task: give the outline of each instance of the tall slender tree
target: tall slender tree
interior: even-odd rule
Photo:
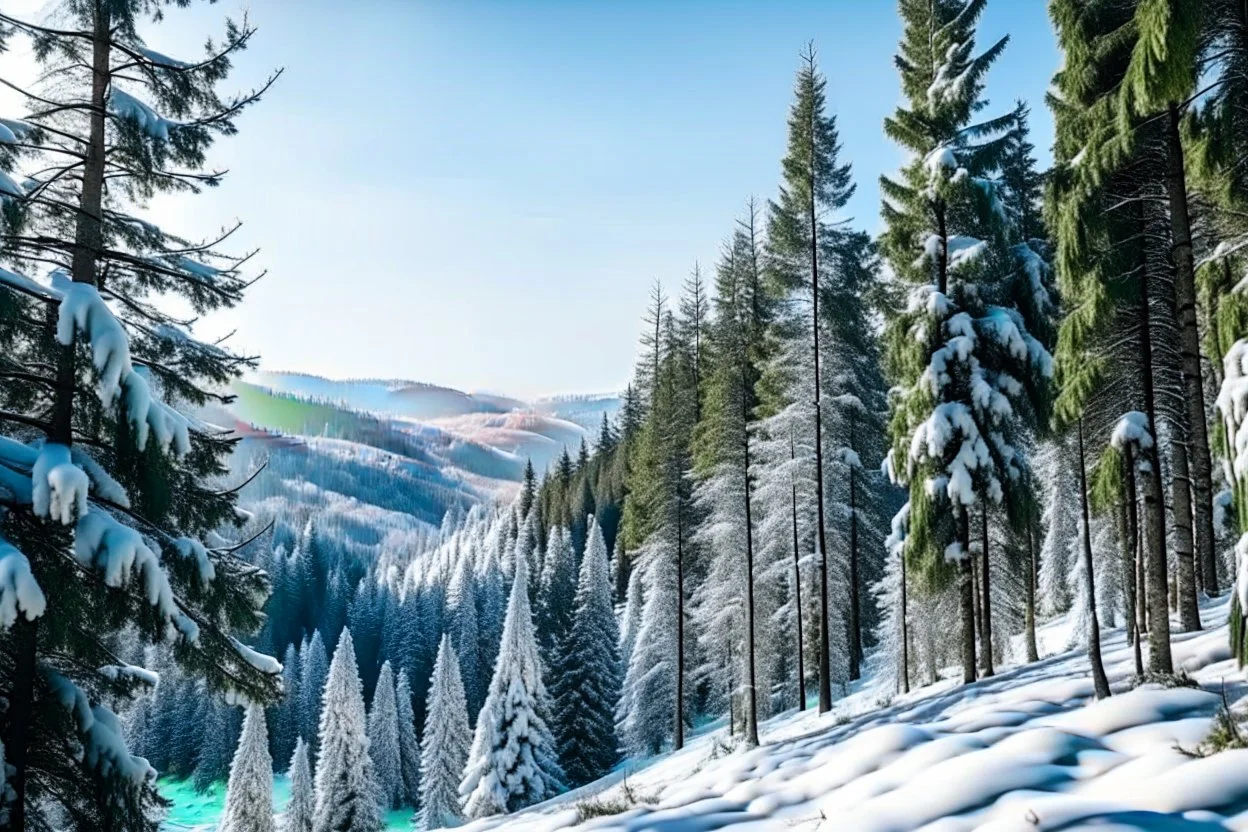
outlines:
[[[219,826],[220,832],[274,832],[272,761],[268,749],[268,740],[264,710],[258,706],[251,706],[247,710],[238,747],[231,765],[224,809]]]

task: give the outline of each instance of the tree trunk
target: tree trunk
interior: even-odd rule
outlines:
[[[1201,565],[1202,590],[1208,594],[1217,594],[1218,586],[1214,548],[1212,467],[1207,428],[1198,325],[1194,262],[1180,127],[1180,115],[1177,105],[1170,104],[1167,128],[1167,189],[1169,200],[1173,257],[1175,268],[1175,289],[1182,367],[1184,402],[1188,419],[1187,444],[1193,506],[1195,553]]]
[[[746,742],[751,747],[759,745],[757,714],[755,651],[756,647],[755,630],[755,602],[753,564],[754,560],[752,526],[749,428],[748,365],[743,356],[742,371],[742,400],[744,472],[745,482],[744,501],[746,544],[747,598],[746,608],[747,622],[747,687]]]
[[[1089,613],[1088,656],[1091,667],[1096,698],[1103,699],[1111,695],[1101,655],[1099,620],[1096,605],[1088,491],[1086,475],[1086,462],[1083,429],[1083,418],[1077,422],[1081,504],[1083,527],[1083,552],[1085,572],[1084,586]]]
[[[1140,597],[1143,588],[1138,580],[1139,571],[1138,562],[1140,528],[1135,476],[1135,461],[1133,452],[1128,448],[1124,466],[1124,497],[1123,506],[1125,513],[1124,556],[1126,599],[1125,608],[1128,621],[1128,636],[1133,648],[1136,675],[1140,677],[1143,673],[1141,645],[1142,631]]]
[[[1034,538],[1033,507],[1029,498],[1026,504],[1025,531],[1027,539],[1028,570],[1027,575],[1025,618],[1025,639],[1028,663],[1039,660],[1036,632],[1036,592],[1038,565],[1037,560],[1037,549]]]
[[[968,511],[965,506],[960,506],[958,520],[958,541],[962,548],[962,556],[959,561],[961,604],[963,683],[975,682],[976,677],[976,627],[973,560],[969,548],[969,522]]]
[[[849,506],[850,510],[849,563],[850,602],[849,619],[849,677],[851,681],[859,679],[861,674],[862,650],[860,607],[859,566],[857,508],[857,492],[856,469],[851,465],[849,469]],[[850,417],[850,447],[854,449],[855,433],[855,416],[851,410]]]
[[[684,639],[684,575],[683,552],[683,513],[680,498],[677,497],[677,566],[676,667],[676,680],[673,750],[682,750],[684,743],[684,711],[683,713],[685,648]]]
[[[982,560],[981,571],[982,575],[981,634],[981,657],[985,678],[995,675],[993,654],[992,633],[991,602],[989,521],[987,504],[985,501],[982,512]]]
[[[795,598],[795,610],[797,649],[797,668],[799,701],[798,706],[799,711],[805,711],[807,698],[806,687],[803,627],[803,616],[804,610],[802,602],[800,563],[800,552],[797,513],[796,483],[791,483],[791,492],[793,559],[793,567]],[[791,431],[791,460],[795,459],[795,442]]]
[[[1177,573],[1174,577],[1176,594],[1173,601],[1178,605],[1181,632],[1199,631],[1200,625],[1192,534],[1192,497],[1188,450],[1185,444],[1177,438],[1170,443],[1172,471],[1172,499]],[[1180,422],[1187,422],[1187,418],[1180,418]]]
[[[1148,261],[1143,256],[1139,278],[1140,302],[1141,370],[1150,433],[1153,439],[1148,450],[1149,469],[1144,478],[1145,510],[1149,525],[1148,555],[1146,560],[1149,648],[1149,671],[1169,675],[1173,670],[1169,636],[1169,620],[1167,579],[1165,511],[1162,494],[1160,456],[1158,450],[1158,441],[1152,344]]]
[[[828,584],[828,561],[825,525],[823,456],[822,440],[819,302],[818,236],[814,163],[814,136],[812,123],[811,142],[811,168],[809,175],[810,270],[812,306],[811,324],[814,366],[814,431],[817,519],[817,537],[820,560],[819,713],[826,713],[831,707]]]
[[[34,717],[34,688],[37,670],[36,666],[38,623],[19,615],[12,628],[13,649],[15,656],[13,686],[5,716],[8,730],[4,740],[6,762],[13,770],[7,780],[14,793],[9,809],[9,829],[26,830],[28,762]]]
[[[901,628],[902,650],[902,693],[910,693],[909,675],[910,671],[909,663],[909,638],[907,614],[908,610],[908,597],[906,560],[903,552],[901,556]]]

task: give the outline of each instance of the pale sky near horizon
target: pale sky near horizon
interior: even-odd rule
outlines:
[[[194,237],[241,218],[240,245],[261,247],[257,262],[270,271],[229,318],[205,322],[206,333],[236,328],[235,347],[262,355],[262,367],[342,377],[398,377],[520,396],[618,390],[629,378],[649,285],[657,278],[673,296],[696,261],[711,269],[719,244],[752,194],[763,200],[776,194],[798,51],[813,39],[859,190],[847,212],[859,228],[879,230],[878,175],[898,169],[904,155],[882,135],[882,119],[900,100],[892,58],[901,30],[893,0],[780,0],[776,2],[511,0],[420,1],[224,0],[167,12],[167,21],[148,35],[148,46],[176,57],[193,57],[206,36],[220,34],[222,17],[248,11],[259,31],[227,85],[257,84],[272,67],[286,72],[264,100],[240,120],[240,135],[221,141],[210,158],[232,172],[223,186],[203,196],[158,201],[149,215],[168,229]],[[987,79],[991,113],[1004,112],[1020,97],[1032,104],[1034,142],[1047,163],[1052,124],[1042,98],[1059,58],[1042,0],[990,0],[979,29],[980,48],[1009,32],[1012,43]],[[0,58],[0,78],[25,59],[20,48]],[[42,0],[4,0],[14,14],[42,8]]]

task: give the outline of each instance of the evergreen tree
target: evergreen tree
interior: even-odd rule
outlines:
[[[383,807],[396,808],[402,805],[405,788],[403,777],[400,744],[400,734],[393,673],[388,660],[382,664],[368,719],[369,755],[372,760],[376,784]]]
[[[459,784],[468,760],[472,739],[456,654],[448,637],[444,637],[440,645],[429,693],[427,729],[421,745],[420,768],[420,822],[426,830],[456,825],[462,818]]]
[[[280,665],[234,640],[258,632],[270,583],[262,570],[242,559],[233,543],[205,548],[204,536],[237,526],[235,490],[208,482],[223,476],[234,438],[183,413],[224,397],[220,392],[253,360],[197,338],[188,319],[239,305],[250,280],[242,271],[251,255],[233,256],[219,248],[231,229],[202,241],[177,236],[149,219],[152,197],[191,192],[221,179],[205,162],[215,138],[236,133],[238,117],[265,89],[222,99],[216,90],[255,30],[231,22],[197,59],[177,62],[149,48],[144,37],[162,38],[162,7],[142,0],[65,2],[44,9],[51,26],[3,15],[4,45],[37,63],[30,85],[12,88],[18,119],[6,119],[0,162],[0,334],[6,374],[0,388],[0,465],[5,473],[5,508],[0,523],[0,551],[14,585],[3,593],[7,614],[0,629],[0,694],[6,703],[0,722],[7,774],[9,824],[16,829],[156,829],[159,801],[150,764],[128,751],[111,707],[129,701],[155,677],[120,667],[112,657],[113,638],[122,630],[146,645],[165,644],[180,668],[211,692],[268,704],[278,697]],[[68,718],[62,702],[78,702]]]
[[[789,112],[787,153],[782,163],[784,178],[778,199],[772,203],[768,233],[769,259],[774,277],[792,293],[804,290],[809,302],[804,324],[813,372],[804,379],[808,387],[802,398],[814,402],[810,410],[814,469],[815,535],[819,569],[819,618],[818,645],[820,714],[831,708],[831,679],[828,530],[825,514],[824,437],[822,394],[820,297],[826,275],[828,249],[836,244],[837,234],[833,216],[845,206],[854,192],[849,165],[839,163],[840,144],[834,116],[826,114],[826,81],[818,70],[813,44],[803,54],[795,85],[795,100]]]
[[[238,747],[231,764],[224,808],[219,827],[220,832],[274,832],[272,762],[268,749],[268,739],[264,711],[261,707],[252,705],[247,710]]]
[[[325,686],[319,726],[320,750],[315,772],[315,793],[314,832],[378,832],[382,826],[376,777],[369,751],[369,741],[362,688],[357,669],[352,636],[349,629],[344,629],[336,647]]]
[[[581,564],[570,627],[559,646],[559,672],[554,678],[552,689],[555,700],[555,729],[561,764],[569,786],[578,786],[596,779],[611,770],[619,756],[614,719],[620,693],[621,673],[618,652],[619,633],[612,605],[606,546],[598,524],[591,520],[586,548]]]
[[[400,670],[396,687],[397,712],[400,764],[403,786],[403,801],[405,805],[415,806],[419,800],[420,788],[420,746],[417,739],[412,690],[405,670]]]
[[[552,796],[562,789],[563,774],[557,761],[555,744],[549,728],[550,705],[543,679],[530,610],[526,559],[518,556],[495,670],[482,711],[478,717],[472,748],[459,790],[466,816],[474,819],[519,809]]]
[[[484,686],[479,678],[485,671],[480,658],[480,644],[481,636],[478,620],[476,585],[471,564],[465,559],[457,564],[447,595],[447,614],[450,634],[455,647],[462,672],[465,688],[469,695],[468,703],[471,712],[473,707],[480,708]]]
[[[288,643],[283,660],[283,698],[278,705],[270,709],[270,716],[273,726],[270,736],[272,758],[276,761],[288,759],[293,754],[295,744],[300,735],[300,713],[301,699],[299,685],[301,674],[301,667],[296,646]]]
[[[298,689],[301,701],[300,706],[300,736],[304,737],[308,747],[310,761],[315,763],[320,745],[319,724],[324,692],[329,672],[329,662],[319,629],[314,630],[306,648],[301,651],[301,674]]]
[[[576,592],[577,562],[570,532],[565,528],[553,527],[549,532],[546,552],[538,598],[537,637],[545,655],[553,656],[566,631],[573,612],[573,605]]]
[[[295,749],[289,766],[288,775],[290,782],[290,798],[282,817],[282,832],[313,832],[314,827],[315,795],[309,760],[308,746],[300,736],[296,741]]]
[[[899,390],[892,400],[892,470],[910,490],[906,552],[929,587],[946,581],[950,563],[957,566],[961,600],[963,680],[973,681],[976,674],[976,625],[970,520],[972,506],[1005,503],[1013,520],[1023,504],[1019,486],[1027,467],[1021,442],[1032,410],[1043,407],[1053,359],[1034,333],[1040,312],[1030,293],[1019,288],[1030,283],[1029,252],[1010,248],[1011,231],[998,176],[1015,114],[979,123],[972,120],[982,108],[983,77],[1007,44],[1004,38],[975,56],[975,25],[985,5],[981,0],[955,0],[935,4],[917,0],[901,0],[904,35],[897,61],[907,102],[885,121],[885,132],[914,155],[898,179],[882,178],[885,230],[880,245],[895,274],[912,286],[906,309],[888,322],[888,362]]]
[[[239,710],[231,705],[215,700],[207,704],[201,717],[187,728],[197,733],[199,745],[193,779],[195,789],[201,793],[206,792],[227,778],[240,734]]]

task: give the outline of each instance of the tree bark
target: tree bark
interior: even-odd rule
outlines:
[[[1192,496],[1188,450],[1186,444],[1176,438],[1170,445],[1172,472],[1172,500],[1174,520],[1174,532],[1177,573],[1174,577],[1176,591],[1174,600],[1177,604],[1180,622],[1180,632],[1199,631],[1200,625],[1192,534]],[[1180,422],[1187,422],[1187,418],[1180,418]]]
[[[809,218],[810,242],[810,271],[812,306],[811,324],[814,367],[814,430],[817,521],[817,538],[820,560],[819,713],[826,713],[831,707],[829,616],[828,595],[828,561],[825,525],[821,402],[818,241],[818,224],[816,200],[816,186],[814,133],[815,125],[810,124]]]
[[[1142,631],[1141,609],[1139,597],[1142,592],[1139,576],[1139,515],[1136,489],[1134,453],[1128,448],[1124,466],[1124,494],[1123,507],[1126,515],[1124,541],[1124,585],[1126,589],[1126,611],[1128,636],[1133,648],[1136,675],[1140,677],[1143,673],[1141,645]]]
[[[901,627],[902,649],[902,693],[910,693],[909,672],[910,674],[908,618],[907,620],[908,606],[907,571],[904,552],[900,555],[901,569]]]
[[[1111,695],[1101,655],[1099,620],[1096,603],[1094,572],[1091,537],[1089,501],[1086,474],[1086,461],[1082,417],[1077,424],[1081,504],[1083,527],[1083,551],[1085,578],[1084,586],[1089,613],[1088,656],[1091,667],[1096,698],[1103,699]]]
[[[857,510],[857,483],[855,466],[849,465],[849,505],[850,509],[849,568],[850,598],[849,623],[849,677],[851,681],[859,679],[861,674],[862,648],[860,609],[859,564]],[[850,447],[855,450],[855,416],[852,410],[849,417],[850,425]]]
[[[982,586],[981,619],[981,658],[984,676],[988,677],[995,676],[992,641],[991,598],[988,507],[986,501],[982,508],[982,558],[981,562]]]
[[[1165,512],[1162,494],[1160,455],[1158,449],[1158,440],[1152,344],[1148,259],[1143,255],[1139,277],[1140,304],[1141,370],[1150,433],[1153,440],[1147,450],[1149,469],[1144,477],[1145,511],[1149,524],[1148,554],[1146,559],[1149,650],[1149,671],[1168,675],[1174,671],[1169,640],[1169,621],[1167,577]]]
[[[1187,449],[1191,477],[1195,554],[1201,564],[1202,590],[1208,594],[1216,594],[1218,587],[1214,548],[1212,466],[1207,427],[1198,324],[1195,271],[1180,125],[1181,118],[1178,107],[1172,103],[1169,108],[1167,127],[1167,189],[1169,200],[1175,280],[1176,310],[1178,318],[1184,400],[1188,421]]]
[[[746,606],[748,643],[747,674],[748,713],[746,717],[746,740],[751,747],[759,745],[757,710],[755,653],[755,600],[753,566],[754,562],[752,527],[749,426],[748,363],[742,355],[742,399],[744,474],[745,482],[744,499],[746,542],[747,598]]]
[[[684,664],[685,660],[684,629],[684,575],[683,552],[683,513],[680,498],[677,497],[677,604],[676,637],[677,644],[676,653],[676,681],[673,750],[682,750],[684,743],[684,714],[683,710],[684,692]]]
[[[807,697],[806,686],[803,627],[803,618],[804,608],[802,602],[800,563],[800,551],[798,529],[796,483],[792,482],[791,487],[793,566],[795,597],[795,612],[797,647],[797,668],[799,701],[798,711],[805,711]],[[795,460],[795,440],[791,431],[791,460]]]
[[[960,506],[958,520],[958,541],[962,548],[962,556],[959,561],[961,603],[963,683],[975,682],[976,677],[976,627],[973,560],[969,548],[969,522],[968,511],[965,506]]]
[[[1038,565],[1037,560],[1037,550],[1034,537],[1033,508],[1029,498],[1026,504],[1026,517],[1025,517],[1028,557],[1027,587],[1025,613],[1025,638],[1028,663],[1039,660],[1036,632],[1036,592]]]

